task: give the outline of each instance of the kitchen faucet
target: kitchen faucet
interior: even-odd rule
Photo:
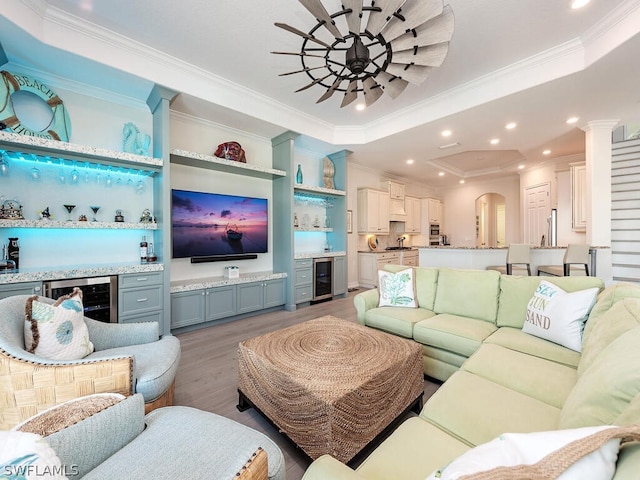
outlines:
[[[403,247],[403,243],[405,239],[405,237],[403,236],[399,236],[397,240],[398,243],[400,248],[402,249]]]

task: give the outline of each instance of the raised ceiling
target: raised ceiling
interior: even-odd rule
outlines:
[[[154,82],[182,92],[171,108],[270,138],[287,129],[354,152],[350,159],[384,172],[435,186],[452,185],[462,179],[473,180],[515,174],[518,164],[535,165],[553,158],[576,155],[584,151],[583,128],[588,121],[618,118],[622,124],[637,122],[640,117],[640,62],[629,61],[640,56],[640,1],[593,0],[581,10],[571,10],[570,0],[449,0],[455,16],[455,29],[446,61],[420,86],[411,85],[395,100],[385,95],[364,111],[340,107],[340,95],[316,105],[324,89],[312,87],[300,93],[292,93],[309,81],[304,75],[278,76],[301,67],[297,57],[272,55],[270,51],[299,51],[300,38],[273,25],[279,21],[307,31],[316,23],[306,9],[296,0],[276,0],[257,2],[186,0],[178,3],[168,0],[111,0],[107,3],[89,0],[10,0],[3,2],[0,20],[0,40],[12,64],[28,66],[144,100]],[[329,12],[340,10],[340,0],[323,0]],[[564,123],[569,116],[579,116],[578,124]],[[518,124],[512,131],[504,128],[511,120]],[[439,134],[448,128],[453,134],[445,138]],[[488,142],[495,137],[501,140],[496,146]],[[441,150],[445,144],[460,144]],[[410,167],[404,161],[414,159]]]

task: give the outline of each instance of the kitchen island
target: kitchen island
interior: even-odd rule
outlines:
[[[507,247],[488,248],[445,246],[417,246],[419,253],[419,267],[444,267],[457,268],[484,269],[488,266],[506,264]],[[611,261],[611,248],[595,246],[590,249],[591,255],[590,274],[602,278],[607,284],[612,282]],[[566,246],[548,247],[533,247],[531,249],[531,271],[535,276],[538,265],[561,265],[566,248]]]

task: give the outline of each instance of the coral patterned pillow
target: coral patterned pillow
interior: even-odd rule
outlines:
[[[52,305],[38,301],[38,297],[34,296],[27,299],[24,329],[25,349],[29,352],[48,359],[57,360],[72,360],[82,358],[93,352],[94,347],[89,338],[88,329],[84,321],[82,298],[82,291],[76,287],[73,292],[60,298]]]
[[[395,273],[380,270],[378,271],[379,299],[379,307],[389,306],[417,308],[417,304],[415,294],[412,267]]]

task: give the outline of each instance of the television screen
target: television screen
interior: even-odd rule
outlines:
[[[255,253],[266,253],[268,246],[268,210],[267,199],[172,189],[172,250],[173,258]]]

